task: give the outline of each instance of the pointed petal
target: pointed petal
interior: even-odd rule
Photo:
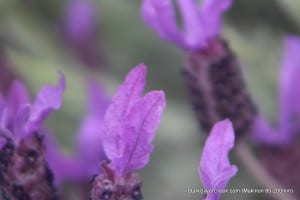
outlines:
[[[125,145],[123,136],[122,131],[122,126],[121,124],[125,115],[126,115],[133,105],[141,96],[143,92],[145,86],[146,80],[145,78],[146,74],[146,67],[144,64],[140,64],[128,73],[124,82],[119,88],[116,93],[112,99],[112,103],[108,108],[105,115],[103,129],[104,139],[103,143],[106,154],[110,160],[114,160],[114,159],[123,155]]]
[[[15,114],[16,116],[17,111],[19,108],[21,106],[29,103],[29,97],[28,92],[24,84],[19,81],[14,81],[10,89],[7,100],[7,106],[11,116],[10,117],[11,120]]]
[[[186,45],[187,46],[192,49],[195,49],[203,47],[207,45],[206,36],[206,29],[204,29],[202,22],[201,16],[196,4],[195,0],[178,0],[179,8],[181,12],[183,20],[184,31],[183,29],[184,38]]]
[[[144,22],[151,28],[158,33],[161,38],[174,43],[178,45],[183,48],[186,48],[186,45],[183,39],[183,35],[182,34],[179,30],[176,23],[176,18],[173,5],[172,0],[144,0],[142,6],[141,12]]]
[[[285,39],[284,50],[283,62],[281,71],[280,94],[279,98],[280,104],[280,131],[290,135],[291,138],[296,132],[299,132],[300,128],[299,124],[300,120],[300,109],[298,105],[300,100],[300,90],[296,88],[300,83],[300,78],[299,80],[300,72],[300,59],[299,55],[300,49],[300,39],[294,36],[290,36]]]
[[[154,91],[149,93],[142,99],[135,104],[128,116],[126,116],[124,127],[125,131],[124,132],[126,140],[126,144],[124,156],[121,158],[116,160],[112,160],[112,165],[118,173],[123,175],[132,171],[143,168],[149,161],[150,154],[153,148],[152,143],[154,138],[155,132],[161,119],[162,114],[166,104],[164,93],[161,91]]]
[[[232,0],[204,0],[204,1],[201,8],[201,14],[205,24],[205,28],[209,37],[213,37],[219,34],[219,33],[221,29],[222,23],[221,24],[222,16],[223,12],[224,12],[230,8],[232,4]]]
[[[47,85],[41,89],[36,98],[36,99],[31,108],[30,116],[28,120],[27,127],[27,132],[29,133],[38,129],[39,127],[51,111],[59,109],[61,105],[64,91],[65,89],[65,79],[63,75],[64,74],[60,74],[59,82],[58,86]]]
[[[205,143],[204,147],[200,161],[198,171],[203,183],[204,187],[207,189],[224,189],[231,177],[235,175],[237,171],[236,166],[230,165],[229,159],[228,157],[229,151],[233,148],[234,144],[234,132],[232,124],[229,120],[225,120],[216,123],[213,128],[210,134]],[[219,199],[220,194],[211,194],[209,199]]]

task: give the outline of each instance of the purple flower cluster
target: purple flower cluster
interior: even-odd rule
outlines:
[[[206,0],[202,3],[201,7],[197,5],[196,0],[177,0],[178,5],[182,20],[182,25],[183,29],[179,30],[176,20],[176,13],[172,0],[144,0],[142,7],[142,15],[146,24],[159,34],[160,37],[175,44],[184,49],[194,51],[207,47],[209,40],[213,39],[219,35],[221,28],[221,15],[231,6],[232,0]]]

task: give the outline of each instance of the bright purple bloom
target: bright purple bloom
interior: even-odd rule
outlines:
[[[124,82],[119,88],[113,98],[111,103],[106,112],[104,119],[104,123],[102,132],[103,136],[103,146],[106,154],[111,163],[111,167],[118,176],[123,176],[135,170],[143,168],[148,163],[150,155],[153,149],[152,142],[154,138],[155,132],[160,121],[162,113],[166,104],[164,93],[161,91],[152,91],[143,96],[142,96],[146,81],[146,66],[141,64],[128,73]]]
[[[48,85],[44,86],[39,92],[35,100],[32,104],[29,101],[28,93],[26,89],[22,83],[18,82],[14,82],[8,96],[7,101],[3,102],[2,109],[0,109],[0,124],[1,136],[5,138],[12,138],[16,145],[20,140],[29,136],[40,129],[44,120],[51,112],[51,111],[59,109],[61,105],[64,91],[65,87],[65,81],[64,76],[60,73],[60,78],[58,86],[54,86]]]
[[[300,100],[300,91],[296,88],[300,83],[300,57],[297,55],[300,51],[300,39],[294,36],[290,36],[285,39],[284,46],[284,53],[281,72],[280,76],[279,107],[279,112],[278,124],[275,128],[270,126],[263,117],[257,118],[253,132],[254,136],[258,141],[271,144],[277,144],[288,143],[292,141],[295,135],[299,133],[300,127],[300,108],[298,104]]]
[[[237,167],[230,164],[228,156],[229,152],[234,146],[234,139],[235,137],[232,123],[227,119],[216,123],[213,128],[205,143],[204,147],[200,161],[198,171],[203,183],[204,187],[207,189],[225,189],[226,186],[231,177],[233,177],[237,172]],[[207,195],[206,200],[217,200],[221,197],[219,193],[211,193]]]
[[[182,17],[182,30],[179,29],[176,20],[176,15],[172,0],[144,0],[142,7],[142,15],[146,24],[159,34],[161,38],[174,43],[184,49],[193,50],[198,50],[207,46],[210,39],[217,37],[221,30],[221,18],[223,13],[231,6],[232,0],[204,0],[200,8],[194,0],[177,0],[180,13]]]

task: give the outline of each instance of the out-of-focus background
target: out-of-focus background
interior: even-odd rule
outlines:
[[[82,43],[74,45],[74,41],[67,38],[65,29],[68,7],[72,1],[54,0],[0,0],[0,42],[1,52],[18,78],[24,81],[34,95],[40,87],[47,83],[55,83],[57,78],[57,71],[63,72],[67,80],[67,88],[62,109],[55,113],[48,121],[48,125],[55,133],[63,149],[68,153],[72,153],[74,142],[74,137],[85,112],[85,102],[86,98],[85,81],[87,77],[98,79],[111,97],[129,70],[139,63],[144,62],[148,67],[148,80],[147,91],[155,89],[161,89],[165,91],[167,99],[167,106],[154,143],[155,149],[152,154],[150,163],[140,172],[143,178],[143,192],[145,200],[162,199],[166,200],[199,199],[200,194],[188,194],[187,188],[202,188],[197,170],[204,137],[196,123],[187,95],[181,73],[185,54],[173,45],[160,40],[142,21],[140,15],[140,0],[97,0],[91,1],[95,10],[93,38],[87,41],[88,45]],[[271,120],[276,121],[277,106],[277,83],[281,60],[283,39],[285,35],[291,33],[300,35],[300,2],[293,0],[235,0],[232,8],[226,13],[223,32],[226,38],[244,66],[244,72],[249,88],[261,110]],[[263,188],[252,177],[232,153],[233,162],[240,168],[237,176],[231,180],[228,188],[240,189],[245,188]],[[222,199],[264,199],[264,195],[255,195],[224,195]],[[82,53],[80,48],[84,49]]]

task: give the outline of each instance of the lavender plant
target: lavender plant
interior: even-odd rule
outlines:
[[[44,155],[45,149],[43,137],[41,133],[42,125],[47,116],[54,110],[58,110],[61,105],[63,94],[65,87],[65,81],[63,75],[60,75],[59,85],[57,87],[48,85],[42,88],[38,94],[32,105],[29,100],[28,94],[23,84],[19,82],[14,82],[6,100],[1,97],[0,116],[1,121],[0,128],[0,162],[1,166],[0,170],[2,199],[58,199],[53,183],[53,175],[47,163]]]

